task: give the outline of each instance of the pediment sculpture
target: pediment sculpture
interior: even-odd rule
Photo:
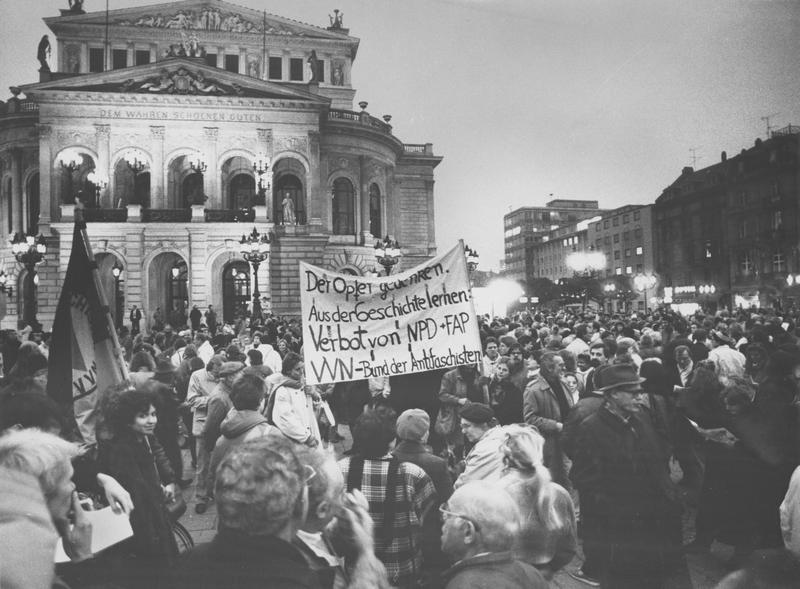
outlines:
[[[175,13],[161,13],[145,15],[133,20],[121,20],[114,23],[119,26],[127,26],[174,29],[187,29],[244,33],[263,33],[281,35],[294,35],[303,36],[302,32],[294,31],[273,22],[255,22],[237,13],[225,13],[217,8],[205,7],[198,10],[179,10]]]
[[[173,72],[163,68],[158,77],[149,79],[143,82],[139,82],[132,79],[123,82],[120,89],[124,92],[149,93],[186,94],[199,95],[244,95],[244,89],[237,84],[227,85],[212,79],[206,78],[202,71],[192,72],[182,66]]]

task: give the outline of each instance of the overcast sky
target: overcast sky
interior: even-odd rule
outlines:
[[[352,75],[356,101],[366,100],[373,115],[391,114],[396,136],[407,143],[433,142],[435,153],[445,158],[436,171],[436,227],[439,250],[446,251],[460,236],[480,252],[482,269],[497,268],[503,255],[503,213],[520,206],[541,206],[550,198],[597,199],[604,208],[652,202],[691,160],[695,148],[698,168],[718,162],[722,149],[733,155],[766,134],[766,115],[774,128],[800,123],[800,1],[759,0],[400,0],[240,0],[236,3],[319,26],[328,26],[328,14],[339,7],[351,35],[362,39]],[[0,88],[37,81],[36,46],[47,30],[41,18],[55,15],[69,3],[50,0],[15,2],[0,0]],[[111,9],[156,4],[149,0],[109,0]],[[103,0],[84,0],[85,11],[105,10]]]

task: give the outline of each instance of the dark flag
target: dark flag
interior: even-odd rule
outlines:
[[[54,320],[49,358],[47,391],[74,419],[81,437],[86,445],[95,443],[95,427],[98,417],[100,396],[111,386],[128,379],[127,367],[123,359],[107,304],[100,286],[96,263],[92,254],[83,221],[76,219],[71,253]]]

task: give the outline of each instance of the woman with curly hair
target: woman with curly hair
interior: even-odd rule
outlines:
[[[158,420],[157,411],[160,402],[154,393],[140,390],[127,390],[115,397],[114,401],[107,405],[105,419],[111,433],[111,440],[101,442],[99,450],[99,461],[104,471],[115,477],[131,495],[134,507],[130,520],[134,532],[133,537],[119,546],[116,555],[122,557],[125,572],[139,578],[144,574],[147,580],[157,579],[160,572],[172,562],[177,554],[177,546],[173,536],[165,502],[176,495],[175,475],[163,450],[154,434]]]
[[[517,548],[519,558],[533,565],[548,579],[572,560],[577,548],[575,512],[573,502],[568,492],[561,486],[552,482],[549,470],[543,464],[544,439],[535,427],[515,424],[504,427],[506,438],[500,449],[506,468],[506,473],[501,481],[509,493],[516,501],[522,513],[523,521]]]

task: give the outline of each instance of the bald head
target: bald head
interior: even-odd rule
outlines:
[[[448,515],[443,528],[443,550],[452,557],[459,559],[484,552],[503,552],[511,549],[519,532],[520,511],[512,497],[500,485],[483,481],[475,481],[466,484],[455,491],[446,505],[446,510],[456,515]]]

